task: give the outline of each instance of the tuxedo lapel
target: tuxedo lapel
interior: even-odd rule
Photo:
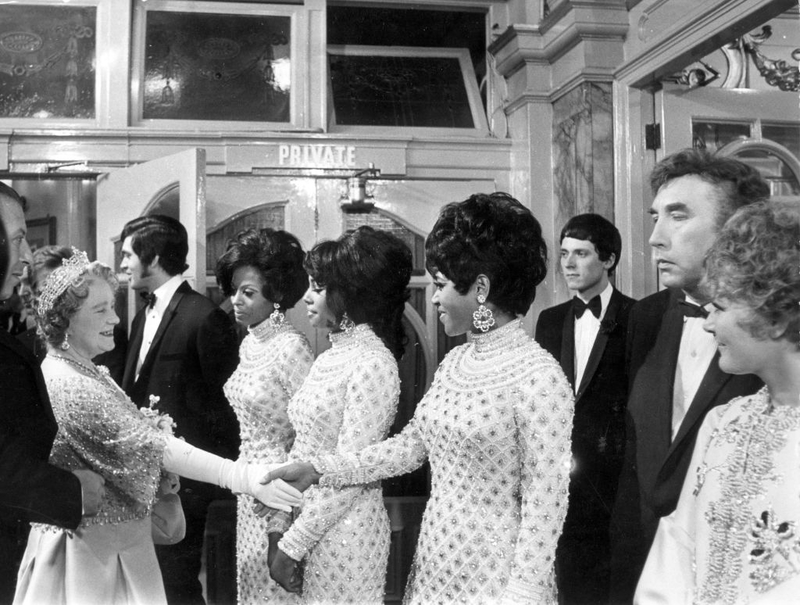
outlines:
[[[665,439],[663,451],[665,454],[670,444],[675,375],[683,327],[683,316],[677,304],[677,297],[672,295],[664,315],[661,326],[647,361],[647,372],[644,367],[640,368],[636,382],[643,381],[639,386],[639,396],[644,401],[652,402],[651,408],[658,417],[654,419],[654,426],[665,427],[664,435],[659,435],[659,440]]]
[[[722,371],[719,367],[719,351],[716,351],[692,402],[670,447],[670,453],[675,449],[691,430],[692,426],[701,419],[719,392],[733,376]]]
[[[175,293],[163,315],[147,354],[140,370],[139,378],[149,375],[151,369],[157,356],[161,341],[164,335],[173,319],[182,300],[187,290],[191,291],[190,286],[184,281]]]
[[[582,378],[581,383],[576,391],[575,401],[578,402],[591,381],[603,355],[609,338],[609,333],[603,329],[603,322],[610,324],[615,321],[621,304],[621,296],[616,289],[614,289],[607,309],[589,356]]]
[[[566,310],[563,321],[560,357],[559,361],[564,372],[565,373],[574,392],[575,390],[575,342],[574,315],[571,305],[566,305]]]
[[[125,392],[129,393],[135,382],[137,365],[140,351],[143,341],[143,333],[145,320],[145,316],[147,308],[143,307],[136,315],[131,325],[130,343],[128,347],[128,352],[126,358],[126,362],[123,376],[122,387]]]

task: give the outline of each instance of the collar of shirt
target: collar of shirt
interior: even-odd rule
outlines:
[[[179,274],[172,277],[153,292],[156,296],[156,301],[152,309],[147,315],[163,316],[164,313],[176,291],[184,281],[183,277]]]

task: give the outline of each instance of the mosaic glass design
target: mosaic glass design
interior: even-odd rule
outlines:
[[[90,119],[95,118],[95,85],[96,7],[42,6],[15,4],[0,6],[0,118],[67,118]]]
[[[337,124],[373,126],[471,128],[475,126],[458,58],[394,56],[329,55],[330,77]]]
[[[291,92],[291,16],[264,16],[148,11],[146,25],[143,119],[290,122]]]

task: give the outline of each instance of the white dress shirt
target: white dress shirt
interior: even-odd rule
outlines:
[[[599,332],[601,322],[605,315],[613,292],[613,288],[610,282],[600,295],[601,311],[598,319],[587,309],[580,318],[575,318],[575,341],[574,345],[575,353],[575,378],[574,389],[576,393],[581,383],[594,343]],[[585,300],[579,293],[579,298],[588,304],[589,300]]]
[[[165,312],[174,294],[184,281],[183,277],[179,274],[171,277],[169,280],[157,288],[153,293],[156,297],[156,301],[152,308],[147,310],[143,332],[143,338],[141,347],[139,352],[136,371],[136,379],[138,379],[139,373],[146,357]]]
[[[671,438],[674,439],[704,377],[717,349],[716,342],[712,334],[705,331],[702,326],[705,320],[701,318],[684,317],[682,334],[676,370],[673,394],[673,405]],[[687,302],[701,306],[697,301],[686,295]]]

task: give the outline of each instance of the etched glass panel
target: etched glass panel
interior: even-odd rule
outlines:
[[[800,185],[795,174],[782,158],[765,149],[745,149],[737,153],[736,157],[746,163],[758,169],[770,186],[770,195],[774,197],[800,196]]]
[[[0,118],[67,118],[90,119],[95,118],[95,55],[96,7],[41,6],[14,4],[0,5]]]
[[[713,152],[734,141],[748,139],[751,135],[751,129],[750,124],[708,121],[692,121],[693,148],[703,148]]]
[[[791,152],[795,157],[800,158],[800,125],[796,124],[780,124],[762,123],[762,138],[780,144]]]
[[[473,128],[475,125],[459,58],[437,57],[331,55],[329,57],[330,78],[337,125],[416,127]]]
[[[291,76],[291,17],[170,12],[153,10],[147,13],[145,47],[143,119],[155,119],[290,122]]]

